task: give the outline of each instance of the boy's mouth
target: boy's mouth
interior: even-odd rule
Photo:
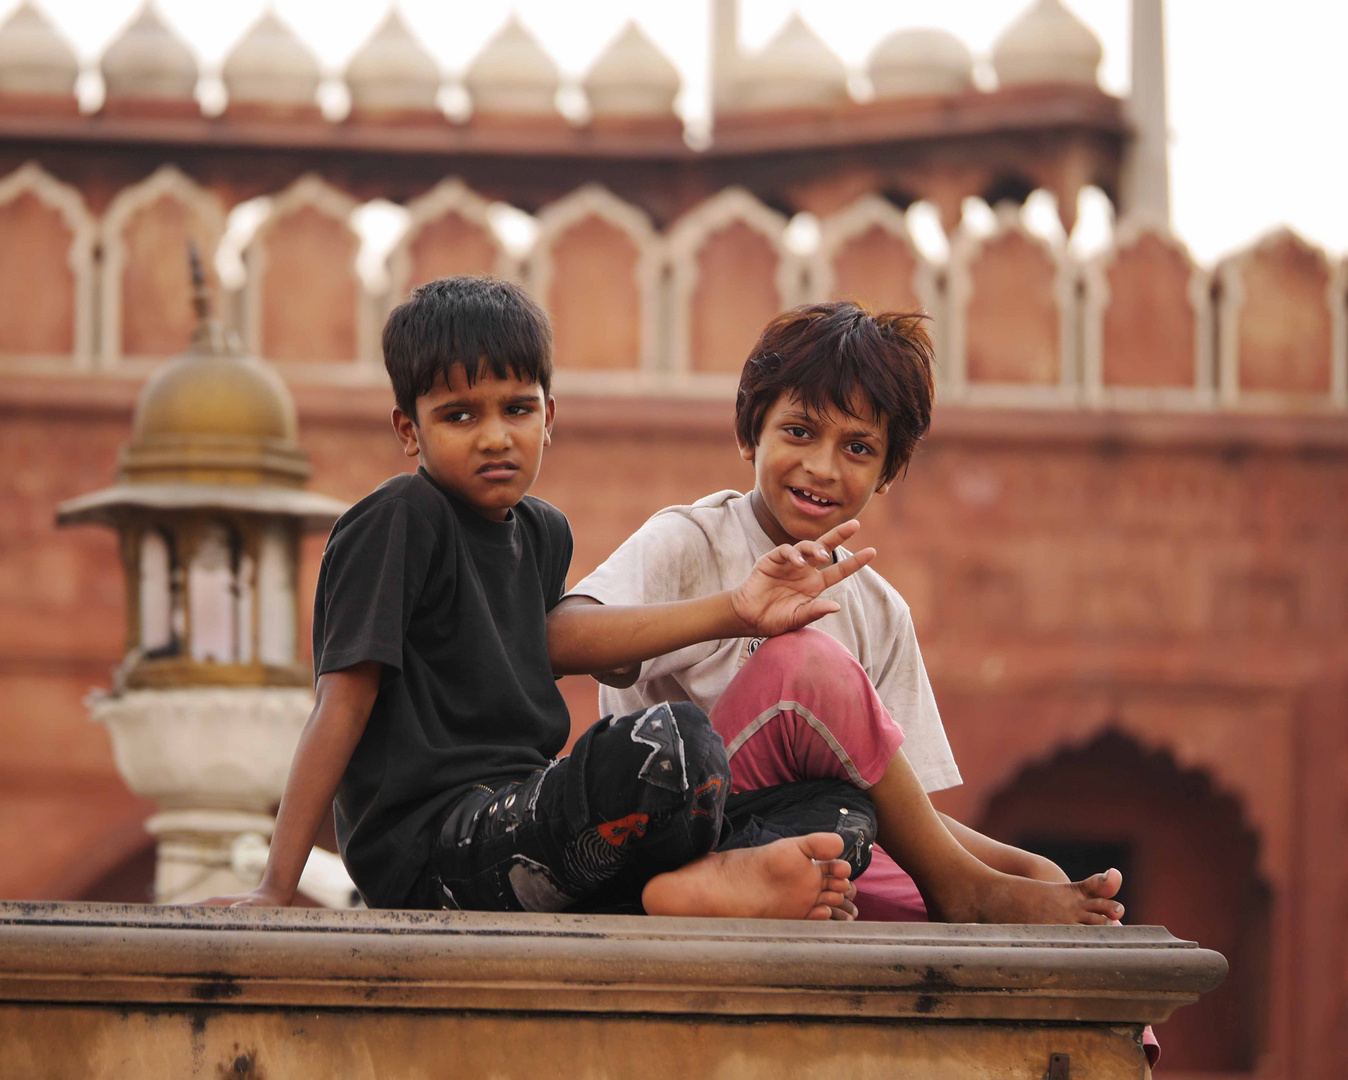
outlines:
[[[829,513],[841,504],[826,497],[806,489],[787,486],[794,502],[804,513],[818,515]]]
[[[507,461],[490,461],[480,466],[477,471],[477,475],[489,481],[499,481],[512,479],[519,472],[519,467],[514,463]]]

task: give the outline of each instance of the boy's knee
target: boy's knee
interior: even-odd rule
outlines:
[[[719,820],[719,803],[728,792],[730,771],[724,744],[702,711],[688,702],[661,703],[639,713],[603,721],[584,736],[573,752],[582,751],[588,803],[609,804],[619,792],[627,792],[624,801],[634,801],[633,810],[658,813],[711,798],[717,802],[715,817]]]
[[[769,638],[760,644],[748,662],[761,672],[770,668],[773,675],[785,682],[843,690],[851,686],[858,677],[870,683],[864,670],[846,647],[835,638],[817,629],[808,627]]]

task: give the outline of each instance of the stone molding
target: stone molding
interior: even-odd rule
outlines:
[[[43,203],[59,212],[71,233],[68,261],[74,280],[73,362],[77,368],[91,367],[94,352],[95,290],[94,246],[97,236],[97,227],[78,189],[58,180],[30,160],[0,180],[0,206],[31,193]]]
[[[161,166],[146,179],[121,190],[110,202],[99,225],[102,260],[100,270],[100,361],[103,367],[114,367],[124,359],[122,352],[122,281],[126,260],[126,248],[123,238],[123,230],[136,214],[166,195],[185,205],[206,231],[207,245],[200,253],[204,264],[213,267],[215,254],[226,228],[225,212],[219,198],[173,165],[167,164]],[[183,274],[186,275],[186,252],[183,252]]]
[[[308,909],[217,909],[88,904],[0,903],[0,1001],[161,1005],[213,1002],[217,1008],[284,1006],[566,1013],[845,1017],[855,1020],[995,1020],[1130,1024],[1158,1023],[1223,980],[1225,959],[1156,927],[1018,926],[831,923],[463,912],[336,912]]]
[[[638,251],[637,283],[641,298],[640,324],[641,334],[640,372],[648,373],[657,369],[659,361],[662,271],[665,259],[664,244],[646,213],[639,208],[622,200],[601,185],[592,183],[585,185],[541,210],[537,216],[538,232],[532,249],[525,261],[524,273],[526,286],[539,303],[546,307],[554,275],[552,247],[569,229],[590,217],[596,217],[620,230]]]
[[[1084,403],[1096,406],[1118,406],[1140,408],[1210,408],[1214,403],[1214,335],[1211,275],[1191,257],[1186,245],[1164,225],[1144,217],[1129,216],[1117,226],[1110,246],[1082,265],[1082,382]],[[1166,244],[1181,249],[1191,268],[1187,297],[1195,317],[1194,379],[1191,387],[1107,387],[1104,382],[1104,319],[1110,303],[1109,270],[1119,253],[1150,232]]]

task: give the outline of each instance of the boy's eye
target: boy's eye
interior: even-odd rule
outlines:
[[[787,425],[783,430],[789,435],[796,438],[807,438],[810,434],[808,430],[798,425]]]
[[[529,415],[535,411],[535,407],[531,404],[514,404],[506,408],[509,415],[518,415],[516,416]]]
[[[852,442],[847,444],[846,448],[849,453],[860,455],[867,455],[873,453],[872,448],[866,444],[861,442]]]
[[[454,410],[454,411],[443,414],[446,421],[452,423],[462,423],[469,419],[470,413],[465,410]]]

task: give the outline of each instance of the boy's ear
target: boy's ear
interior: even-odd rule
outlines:
[[[755,460],[756,448],[756,444],[750,443],[745,444],[737,431],[736,436],[736,441],[739,453],[742,459],[751,463]]]
[[[419,432],[415,418],[409,416],[396,406],[391,413],[391,418],[395,433],[402,444],[405,457],[417,457],[419,453]]]
[[[555,398],[549,395],[546,399],[545,408],[545,424],[543,444],[545,447],[550,445],[555,414]]]
[[[894,482],[893,478],[886,480],[879,485],[876,490],[876,494],[884,495],[888,491]]]

